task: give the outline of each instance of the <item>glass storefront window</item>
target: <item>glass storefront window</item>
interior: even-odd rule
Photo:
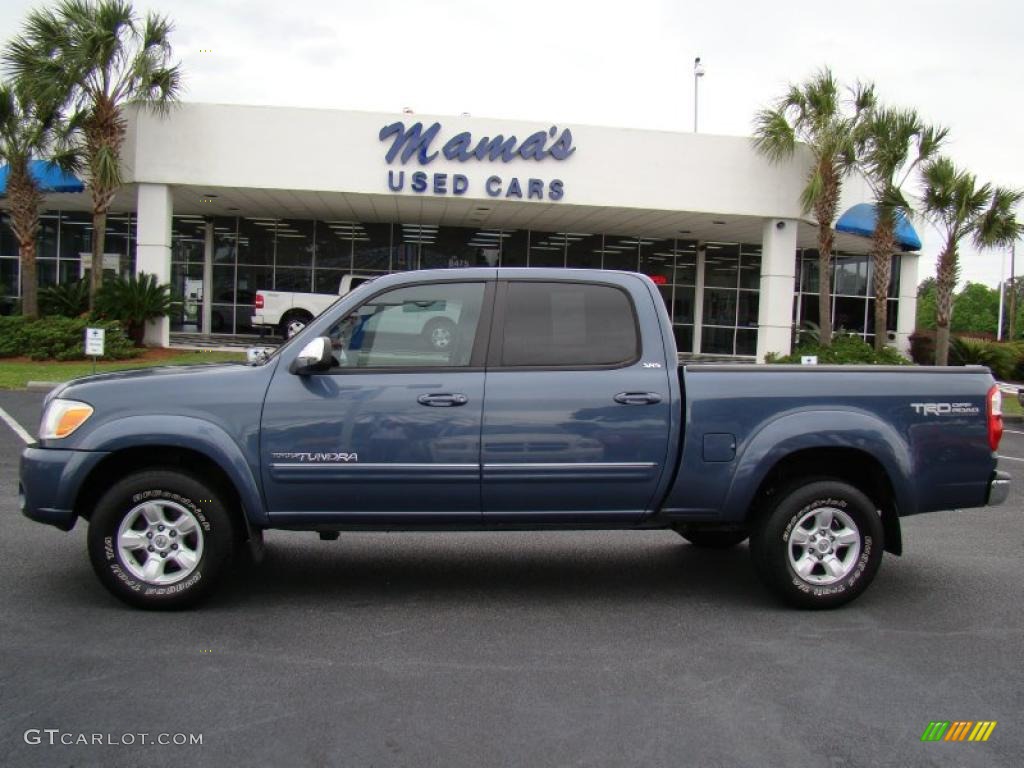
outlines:
[[[0,213],[0,256],[17,256],[19,248],[17,240],[10,226],[10,220],[8,215],[4,213]]]
[[[477,244],[481,241],[476,240],[477,231],[469,228],[443,226],[438,228],[432,237],[423,237],[420,246],[420,269],[457,268],[479,266],[486,266],[487,262],[481,251],[485,247]],[[495,248],[492,243],[489,248]]]
[[[381,273],[389,271],[391,267],[392,250],[391,246],[392,228],[390,224],[371,224],[359,225],[353,232],[353,264],[352,269],[354,273]]]
[[[274,290],[279,291],[308,293],[312,291],[312,271],[306,268],[279,267],[275,271]]]
[[[630,271],[637,271],[639,264],[639,244],[638,239],[634,237],[606,236],[604,240],[603,269]]]
[[[739,246],[735,244],[708,243],[705,247],[705,287],[726,287],[735,289],[737,285],[739,262]]]
[[[572,268],[600,269],[602,265],[603,236],[599,234],[595,235],[578,233],[563,233],[566,240],[566,266]]]
[[[352,261],[352,240],[355,229],[359,227],[361,234],[361,226],[351,222],[333,220],[331,221],[317,221],[315,225],[315,265],[317,269],[324,268],[351,270]]]
[[[565,267],[565,234],[535,231],[530,230],[529,259],[528,267]]]
[[[14,257],[0,256],[0,297],[8,297],[13,298],[19,296],[19,263],[18,259]],[[9,304],[0,304],[0,312],[9,309]]]
[[[335,294],[338,292],[341,280],[344,275],[349,273],[347,270],[330,269],[316,269],[313,274],[313,292],[324,294]]]
[[[525,230],[502,230],[501,267],[526,267],[527,261],[529,232]]]
[[[266,219],[240,218],[238,222],[238,263],[253,265],[272,265],[274,260],[274,246],[276,225],[276,219]],[[231,232],[231,227],[215,224],[215,233],[227,234]]]
[[[308,272],[313,265],[314,231],[313,221],[288,219],[278,221],[276,226],[275,263],[276,267],[299,267]]]

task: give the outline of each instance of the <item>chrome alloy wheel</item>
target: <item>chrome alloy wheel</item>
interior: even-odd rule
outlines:
[[[196,517],[185,507],[175,502],[161,499],[148,501],[134,507],[125,515],[118,529],[117,538],[119,561],[133,576],[149,584],[163,586],[173,584],[187,578],[196,568],[202,556],[204,545],[204,534]]]
[[[286,324],[286,335],[288,339],[290,339],[304,329],[306,323],[299,320],[292,320]]]
[[[830,585],[847,577],[853,570],[858,560],[861,548],[859,530],[851,517],[840,509],[829,507],[819,507],[804,514],[792,529],[788,544],[789,562],[794,572],[804,581],[813,585]]]

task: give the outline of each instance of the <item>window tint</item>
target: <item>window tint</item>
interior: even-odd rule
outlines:
[[[632,361],[640,355],[634,312],[629,298],[622,290],[601,285],[565,283],[511,282],[508,286],[508,299],[504,327],[501,366],[543,366],[548,367],[610,365]]]
[[[469,365],[486,288],[483,283],[448,283],[399,288],[377,295],[338,321],[327,333],[332,341],[336,368],[389,367],[463,367]]]

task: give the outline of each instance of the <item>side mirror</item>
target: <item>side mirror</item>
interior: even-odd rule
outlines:
[[[289,368],[291,373],[299,375],[307,375],[311,373],[328,370],[333,362],[331,340],[325,336],[321,336],[307,343],[292,362]]]

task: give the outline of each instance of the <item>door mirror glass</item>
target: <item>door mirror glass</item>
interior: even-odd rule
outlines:
[[[333,361],[330,338],[322,336],[312,340],[305,345],[291,364],[290,369],[292,374],[304,375],[329,369]]]

